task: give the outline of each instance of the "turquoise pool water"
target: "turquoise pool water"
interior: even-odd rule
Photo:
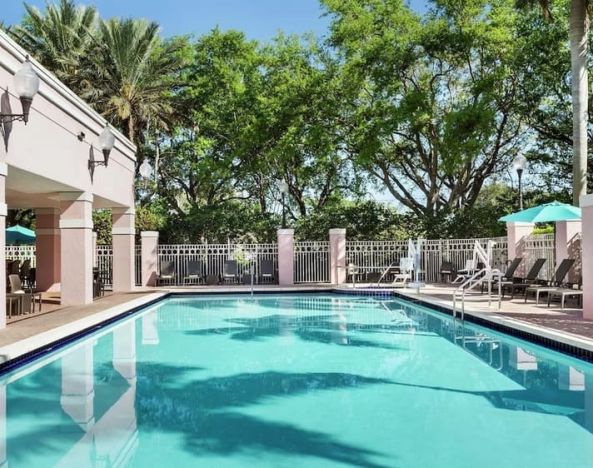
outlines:
[[[385,467],[593,467],[593,368],[589,364],[470,325],[455,328],[449,318],[402,301],[333,295],[283,295],[279,296],[172,298],[109,328],[3,377],[0,393],[0,463],[15,467],[108,467],[113,466],[158,467],[309,467],[342,466]]]

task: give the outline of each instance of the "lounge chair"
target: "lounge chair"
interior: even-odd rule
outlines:
[[[23,295],[22,306],[22,311],[28,310],[30,313],[35,312],[35,302],[36,300],[39,306],[39,311],[41,311],[42,305],[42,294],[39,292],[35,292],[31,289],[23,289],[22,283],[19,275],[15,274],[9,275],[10,293],[14,295],[19,294]]]
[[[203,266],[202,262],[194,260],[190,260],[188,263],[187,274],[184,278],[184,284],[199,284],[204,281],[203,270]]]
[[[583,296],[582,283],[582,279],[580,279],[577,285],[579,289],[574,289],[574,285],[570,285],[570,287],[562,288],[557,288],[551,291],[548,291],[548,307],[550,307],[551,301],[553,297],[560,297],[561,309],[564,309],[565,303],[565,299],[568,297],[578,297],[578,304],[582,309],[582,300]]]
[[[518,267],[522,261],[522,257],[516,257],[509,265],[505,273],[502,275],[501,280],[504,283],[508,283],[513,281],[515,271]],[[481,286],[481,291],[483,294],[486,284],[487,286],[487,281],[482,281]],[[499,280],[494,279],[491,286],[497,286]]]
[[[170,284],[174,282],[175,276],[175,268],[173,260],[166,260],[161,262],[159,275],[157,277],[157,285],[165,283]]]
[[[557,290],[564,282],[565,278],[575,262],[575,259],[564,259],[557,268],[553,280],[552,280],[544,284],[533,284],[525,289],[525,302],[527,302],[529,292],[530,293],[534,293],[536,302],[538,305],[540,296],[543,293],[547,293]]]
[[[225,260],[223,268],[223,280],[226,284],[227,281],[236,282],[238,281],[238,268],[236,260]]]
[[[510,291],[511,295],[511,299],[513,299],[516,291],[521,291],[524,293],[526,288],[534,284],[538,279],[538,275],[546,261],[546,258],[540,258],[535,261],[525,278],[514,278],[509,281],[505,281],[501,282],[502,290],[502,296],[504,297],[506,291]]]
[[[275,273],[274,264],[272,260],[267,259],[261,261],[260,270],[261,277],[262,281],[269,281],[273,283],[275,279]]]
[[[449,277],[448,278],[450,282],[455,273],[454,267],[452,262],[448,261],[444,261],[441,265],[440,272],[441,283],[445,283],[445,277]]]

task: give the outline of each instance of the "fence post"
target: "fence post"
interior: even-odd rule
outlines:
[[[511,260],[516,257],[523,257],[525,248],[524,244],[525,238],[531,234],[534,228],[534,223],[518,222],[507,222],[508,259]],[[525,274],[525,262],[522,262],[518,269],[518,275]]]
[[[330,280],[331,284],[342,284],[346,282],[346,229],[339,228],[329,229],[330,267]]]
[[[142,286],[155,286],[158,272],[158,241],[159,235],[158,231],[143,231],[141,234],[141,280]]]
[[[593,320],[593,193],[580,198],[580,205],[582,209],[582,225],[583,229],[582,236],[582,269],[583,291],[583,318],[586,320]]]
[[[294,229],[280,229],[277,231],[278,253],[278,281],[280,286],[288,286],[294,284]]]

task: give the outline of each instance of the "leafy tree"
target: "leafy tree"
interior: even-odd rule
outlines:
[[[521,122],[516,112],[517,94],[514,71],[509,65],[513,56],[513,30],[515,18],[510,2],[438,2],[435,10],[423,21],[399,0],[379,2],[373,0],[349,1],[325,0],[325,4],[333,17],[331,38],[345,58],[344,73],[356,80],[358,87],[348,119],[350,126],[345,136],[356,163],[371,174],[404,206],[417,216],[431,219],[459,208],[470,207],[475,203],[486,180],[506,166],[514,154],[521,135]]]

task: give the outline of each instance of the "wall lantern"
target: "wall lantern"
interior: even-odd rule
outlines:
[[[95,166],[108,166],[109,157],[115,143],[115,136],[107,124],[99,136],[99,147],[103,154],[103,161],[95,161],[92,152],[89,158],[88,164],[89,170],[91,174],[91,178],[93,177],[94,171]]]
[[[22,121],[26,124],[28,121],[30,111],[33,99],[39,89],[40,80],[33,68],[28,56],[27,57],[21,68],[16,73],[14,77],[14,84],[16,92],[20,99],[22,108],[22,114],[10,114],[0,113],[0,117],[3,123],[13,121]]]

